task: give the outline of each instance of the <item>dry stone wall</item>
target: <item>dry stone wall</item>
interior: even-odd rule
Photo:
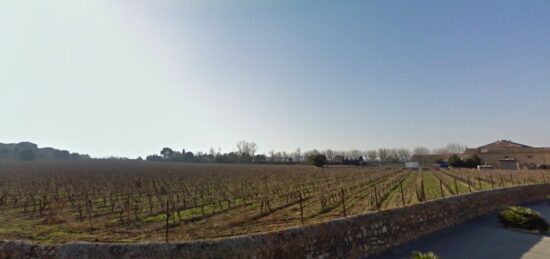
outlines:
[[[550,184],[533,185],[479,192],[427,202],[411,206],[349,217],[315,225],[293,228],[274,232],[214,240],[197,241],[169,244],[130,244],[72,243],[53,246],[39,246],[17,241],[0,241],[0,258],[259,258],[365,258],[439,230],[494,211],[504,206],[541,200],[550,193]]]

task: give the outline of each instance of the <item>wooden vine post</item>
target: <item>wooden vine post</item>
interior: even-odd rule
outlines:
[[[347,213],[345,203],[345,192],[343,187],[342,186],[341,192],[342,198],[342,202],[344,217],[347,217]]]
[[[421,182],[421,186],[422,196],[422,200],[424,201],[428,200],[426,198],[425,190],[424,181],[422,177]]]
[[[480,190],[484,190],[483,189],[481,181],[481,177],[478,176],[477,179],[478,177],[478,182]]]
[[[299,192],[299,199],[300,211],[301,223],[304,224],[303,208],[302,198],[302,194],[303,193]]]
[[[456,177],[454,177],[454,181],[455,189],[456,192],[455,195],[458,195],[459,193],[458,185]]]
[[[417,198],[418,203],[419,202],[422,202],[421,198],[421,194],[418,189],[416,182],[414,183],[415,193],[415,194]]]
[[[443,186],[442,181],[443,180],[439,179],[440,186],[441,196],[443,198],[445,198]]]
[[[404,208],[405,204],[405,200],[404,193],[402,185],[402,181],[400,181],[399,184],[401,195],[402,201],[402,205]]]
[[[378,196],[378,194],[376,185],[374,185],[374,194],[375,198],[376,208],[379,209]]]
[[[165,242],[168,243],[169,243],[169,200],[167,196],[166,205],[166,213],[165,230]]]

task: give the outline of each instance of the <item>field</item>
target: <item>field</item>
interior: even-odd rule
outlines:
[[[322,169],[308,166],[288,165],[241,165],[195,164],[125,161],[73,161],[69,162],[0,162],[0,239],[28,240],[38,243],[63,243],[73,241],[112,242],[159,242],[214,238],[262,232],[321,222],[337,218],[396,207],[406,206],[429,200],[485,190],[546,182],[550,177],[550,171],[493,171],[430,169],[412,171],[394,168],[338,167]]]

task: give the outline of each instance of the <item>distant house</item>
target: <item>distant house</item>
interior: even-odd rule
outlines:
[[[477,148],[467,149],[465,150],[463,157],[470,157],[476,155],[481,158],[484,164],[492,166],[493,168],[508,169],[513,170],[523,168],[542,168],[549,164],[550,164],[550,148],[543,148],[533,147],[513,142],[509,140],[500,140]]]
[[[405,165],[406,168],[411,169],[419,169],[420,167],[420,166],[419,162],[406,162]]]

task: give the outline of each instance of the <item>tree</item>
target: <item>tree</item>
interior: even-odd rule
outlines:
[[[334,152],[330,149],[328,149],[324,151],[324,153],[329,161],[332,161],[334,158]]]
[[[416,155],[426,155],[430,154],[430,150],[428,148],[424,147],[416,147],[415,149],[414,147],[413,154]]]
[[[237,153],[242,156],[245,155],[252,157],[254,156],[257,150],[257,146],[256,143],[252,142],[248,142],[243,140],[244,141],[239,141],[237,144]]]
[[[323,154],[309,154],[307,158],[308,163],[317,167],[323,167],[327,160],[325,155]]]
[[[397,153],[399,161],[404,162],[409,161],[411,157],[411,154],[409,150],[404,148],[402,148],[397,150]]]
[[[448,154],[451,152],[446,149],[448,148],[436,148],[434,149],[433,149],[432,153],[435,154]]]
[[[192,162],[193,161],[195,156],[194,155],[192,152],[186,152],[184,156],[184,160],[188,162]]]
[[[387,162],[389,155],[389,150],[387,149],[379,149],[378,152],[378,156],[381,162]]]
[[[275,152],[276,151],[272,150],[270,151],[269,152],[270,162],[273,163],[275,163]]]
[[[283,151],[282,153],[283,161],[286,163],[288,163],[289,159],[289,157],[288,153]]]
[[[461,159],[458,155],[454,154],[449,158],[448,163],[451,166],[458,168],[464,167],[467,168],[476,168],[477,166],[482,164],[482,162],[480,158],[476,155],[470,157],[465,160]]]
[[[283,162],[284,161],[283,156],[284,155],[280,152],[276,152],[278,153],[275,153],[275,161],[281,163],[279,162]]]
[[[392,149],[388,149],[387,151],[387,155],[385,161],[386,162],[391,162],[393,163],[400,162],[399,151],[399,149],[395,149],[396,148]]]
[[[366,152],[367,159],[369,162],[373,162],[377,160],[378,156],[377,152],[375,151],[377,150],[371,150]]]
[[[476,168],[477,166],[482,164],[481,158],[476,155],[474,155],[468,158],[464,161],[464,167],[472,168]]]
[[[446,147],[447,150],[451,153],[457,154],[462,153],[465,151],[466,147],[463,145],[456,143],[449,143]]]
[[[445,147],[441,148],[437,148],[433,150],[433,153],[436,154],[459,154],[464,152],[466,148],[466,146],[456,143],[450,143]]]
[[[341,155],[337,155],[333,158],[332,162],[335,164],[343,164],[345,159],[345,157]]]
[[[454,154],[448,160],[448,164],[453,167],[458,167],[456,168],[464,167],[464,162],[458,155]]]
[[[163,161],[163,157],[155,154],[151,155],[150,155],[146,157],[146,160],[149,161]]]
[[[360,156],[361,158],[361,151],[357,150],[358,149],[354,149],[349,151],[349,157],[352,159],[359,159]]]
[[[26,161],[31,161],[36,159],[36,155],[34,151],[29,149],[28,150],[24,150],[20,152],[19,151],[18,158],[19,160]]]
[[[172,158],[174,153],[174,152],[171,148],[165,147],[161,150],[160,154],[164,157],[163,158],[167,160]]]
[[[301,148],[297,148],[295,152],[292,154],[293,158],[294,161],[297,162],[301,162],[302,160]]]
[[[268,160],[267,159],[266,155],[262,154],[258,154],[260,155],[255,155],[254,158],[254,162],[257,163],[264,163]]]

